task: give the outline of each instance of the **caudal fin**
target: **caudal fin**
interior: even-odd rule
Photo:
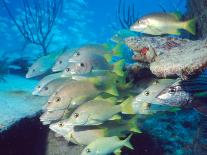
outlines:
[[[122,142],[124,142],[124,146],[125,146],[133,150],[135,148],[131,145],[130,140],[133,134],[131,134]]]
[[[123,57],[123,53],[124,47],[125,45],[123,43],[119,43],[112,49],[113,53],[114,56]]]
[[[132,96],[130,97],[121,103],[121,110],[123,114],[135,114],[135,113],[132,106],[133,97]]]
[[[184,23],[184,29],[191,33],[191,34],[195,35],[196,33],[196,22],[195,18],[192,19],[185,22]]]
[[[122,59],[113,64],[113,72],[117,74],[119,76],[124,76],[124,72],[123,69],[125,61],[126,60]]]
[[[128,126],[130,130],[131,131],[137,133],[142,133],[138,127],[137,125],[138,125],[137,121],[138,117],[137,115],[135,116],[130,120],[128,122]]]

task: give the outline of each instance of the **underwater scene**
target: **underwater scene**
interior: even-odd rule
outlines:
[[[0,0],[0,114],[0,155],[146,155],[207,155],[207,0]]]

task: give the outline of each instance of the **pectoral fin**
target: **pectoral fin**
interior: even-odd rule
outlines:
[[[121,155],[121,149],[118,149],[114,151],[114,154],[117,155]]]
[[[117,114],[118,115],[115,115],[111,118],[108,120],[120,120],[121,118],[121,116]]]

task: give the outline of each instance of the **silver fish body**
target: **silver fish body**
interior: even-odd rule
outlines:
[[[62,71],[67,67],[69,63],[68,61],[73,55],[77,50],[78,49],[67,49],[64,51],[65,52],[61,54],[56,61],[55,65],[52,67],[52,70],[53,72]]]
[[[78,49],[69,60],[69,62],[78,62],[82,61],[85,57],[92,54],[96,54],[103,55],[109,52],[103,45],[95,44],[89,44],[91,45],[86,45]]]
[[[109,64],[107,62],[103,56],[95,54],[90,54],[92,55],[87,55],[79,62],[69,63],[69,64],[64,71],[62,75],[62,77],[65,77],[70,76],[74,74],[84,74],[89,73],[95,70],[108,70],[112,69],[112,66]]]

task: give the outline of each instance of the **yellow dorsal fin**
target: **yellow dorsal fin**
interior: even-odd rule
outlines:
[[[124,72],[123,69],[125,61],[126,60],[122,59],[113,64],[113,72],[117,74],[119,76],[124,76]]]
[[[132,102],[134,98],[135,97],[131,96],[128,98],[123,102],[121,104],[122,113],[127,114],[135,114],[135,113],[132,106]]]

